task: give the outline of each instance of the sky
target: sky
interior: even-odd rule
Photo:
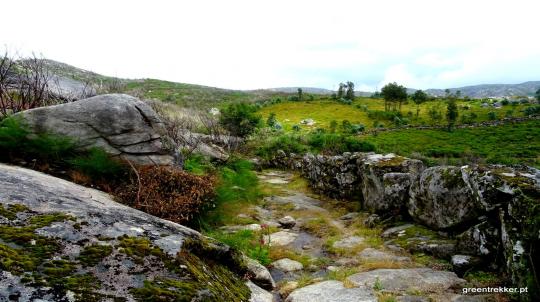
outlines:
[[[150,78],[234,89],[252,89],[278,87],[315,87],[336,89],[340,82],[353,81],[357,90],[374,91],[391,81],[416,89],[459,87],[487,83],[517,83],[540,79],[540,47],[538,15],[540,11],[540,0],[489,1],[477,0],[406,0],[349,1],[257,0],[203,0],[191,1],[155,0],[149,1],[127,0],[58,1],[48,0],[0,0],[0,46],[12,53],[27,55],[33,52],[48,58],[106,75],[127,78]]]

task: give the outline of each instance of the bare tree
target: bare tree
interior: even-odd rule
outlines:
[[[52,78],[52,74],[43,60],[33,55],[29,58],[17,59],[10,57],[7,50],[0,59],[0,114],[4,117],[10,114],[29,109],[64,102],[50,91],[49,86]]]

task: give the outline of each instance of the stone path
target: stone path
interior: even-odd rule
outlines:
[[[459,292],[466,281],[458,277],[452,272],[433,270],[413,261],[411,257],[402,251],[385,248],[383,244],[384,240],[380,233],[375,234],[364,227],[360,222],[367,217],[364,213],[346,213],[332,202],[316,198],[308,192],[290,189],[288,185],[293,181],[294,175],[283,171],[265,171],[258,174],[260,181],[270,186],[279,193],[265,198],[262,206],[257,206],[250,210],[257,213],[258,224],[269,226],[271,231],[263,236],[264,242],[270,246],[271,254],[281,256],[267,267],[272,280],[266,283],[276,283],[272,296],[260,294],[253,298],[251,302],[284,301],[288,302],[367,301],[454,301],[482,301],[486,297],[460,296]],[[257,224],[242,226],[227,226],[227,230],[250,229],[259,230]],[[384,233],[385,237],[403,230],[406,226]]]

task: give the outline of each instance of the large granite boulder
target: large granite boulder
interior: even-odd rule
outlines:
[[[48,132],[73,138],[83,148],[100,147],[113,156],[118,156],[138,164],[147,164],[170,165],[174,163],[173,151],[168,147],[167,139],[164,135],[163,124],[154,111],[145,103],[134,97],[122,94],[110,94],[98,96],[70,103],[33,109],[18,113],[14,117],[21,117],[26,125],[34,132]]]
[[[186,227],[161,219],[114,202],[107,194],[31,170],[0,164],[0,296],[12,301],[135,301],[153,301],[157,296],[173,301],[249,301],[250,291],[243,278],[246,272],[242,256],[235,251]]]
[[[472,174],[472,170],[467,166],[462,167],[446,166],[439,166],[426,169],[421,175],[419,180],[412,185],[410,189],[410,196],[408,206],[408,212],[414,219],[426,225],[435,229],[449,229],[461,226],[476,219],[481,214],[481,196],[476,188]]]
[[[413,182],[424,168],[423,163],[418,160],[410,159],[392,154],[383,155],[379,154],[369,154],[364,158],[360,159],[358,163],[360,173],[361,189],[363,197],[363,204],[366,209],[373,212],[387,216],[393,214],[397,214],[404,210],[408,199],[408,193],[412,180]]]
[[[365,156],[361,153],[345,153],[341,155],[331,156],[315,155],[308,153],[302,159],[301,165],[303,174],[309,181],[312,188],[329,196],[336,198],[356,198],[359,193],[358,184],[359,182],[357,160]]]

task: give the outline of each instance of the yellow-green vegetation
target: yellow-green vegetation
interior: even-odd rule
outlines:
[[[337,121],[338,128],[344,119],[353,124],[363,124],[367,128],[371,128],[378,124],[382,124],[386,127],[393,127],[394,121],[386,119],[385,115],[377,112],[384,112],[384,99],[358,98],[350,105],[343,104],[330,99],[321,99],[316,101],[282,102],[263,107],[260,111],[265,121],[272,112],[276,115],[277,121],[281,123],[286,131],[292,130],[294,125],[299,125],[301,129],[308,130],[318,128],[330,129],[333,121]],[[498,120],[508,116],[521,117],[525,109],[535,105],[525,104],[507,105],[498,110],[491,107],[483,108],[481,100],[466,101],[462,100],[457,102],[459,113],[458,124],[491,120],[489,112],[493,112]],[[447,103],[443,100],[436,100],[421,104],[418,118],[416,115],[416,104],[409,102],[402,105],[401,116],[407,119],[411,125],[446,125],[445,115]],[[316,123],[312,126],[300,125],[302,119],[312,118]]]
[[[327,279],[331,280],[344,281],[347,277],[362,271],[357,267],[343,267],[333,271],[328,272]]]
[[[430,130],[406,129],[384,132],[374,135],[366,135],[361,138],[373,144],[378,152],[393,152],[405,156],[410,156],[420,158],[432,163],[437,163],[444,159],[449,163],[468,164],[472,162],[484,161],[490,163],[515,164],[519,163],[540,167],[540,135],[540,120],[536,119],[524,122],[488,127],[457,129],[451,132],[440,130]]]
[[[94,244],[86,246],[81,252],[77,260],[79,260],[82,264],[86,265],[93,266],[97,264],[112,253],[112,246],[109,245]]]
[[[133,237],[123,236],[119,238],[119,251],[133,258],[135,262],[140,264],[144,262],[144,258],[149,256],[164,257],[164,253],[159,248],[152,245],[149,239],[142,237]]]
[[[396,296],[395,294],[383,292],[378,292],[377,295],[377,301],[380,302],[395,302],[397,301]]]
[[[340,232],[339,228],[334,225],[331,220],[328,216],[320,213],[314,212],[306,213],[309,211],[304,211],[304,213],[300,214],[302,212],[298,211],[292,213],[293,217],[297,218],[301,216],[306,217],[304,223],[302,223],[301,228],[306,231],[318,237],[323,238],[337,236]]]
[[[296,261],[301,262],[304,267],[308,267],[309,265],[313,263],[313,259],[308,255],[295,251],[286,249],[282,247],[276,246],[270,248],[269,259],[270,257],[271,261],[275,261],[286,258]]]
[[[12,220],[16,219],[17,215],[17,213],[21,212],[28,211],[28,209],[25,205],[17,204],[12,204],[8,205],[6,210],[3,204],[0,204],[0,216],[2,216],[8,219],[8,220]]]
[[[263,265],[267,265],[271,263],[270,252],[270,247],[264,243],[262,236],[265,234],[261,231],[257,232],[249,230],[243,230],[231,233],[218,230],[214,230],[204,234],[226,244],[244,253],[249,257],[258,261]]]

